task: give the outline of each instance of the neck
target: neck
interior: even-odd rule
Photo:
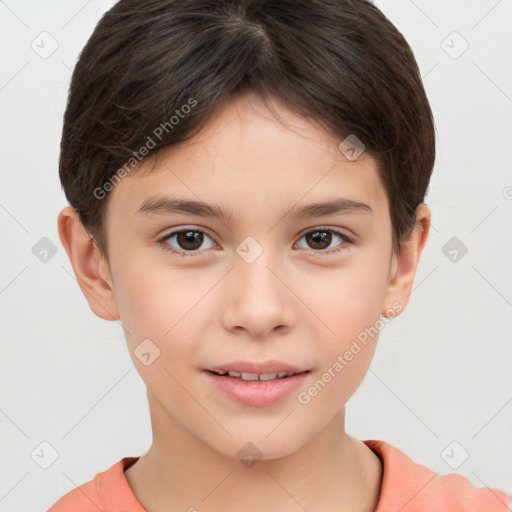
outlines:
[[[382,473],[380,459],[362,442],[344,433],[344,409],[315,437],[296,451],[287,456],[275,459],[261,459],[251,464],[223,455],[186,430],[157,403],[150,403],[153,432],[153,443],[147,453],[125,472],[129,484],[138,500],[148,512],[162,512],[168,510],[170,505],[177,509],[222,512],[240,511],[253,512],[264,510],[341,512],[339,511],[370,512],[375,510],[379,498]]]

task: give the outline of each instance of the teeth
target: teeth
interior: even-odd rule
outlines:
[[[259,376],[259,380],[266,381],[275,379],[277,374],[275,373],[272,373],[268,374],[260,374]]]
[[[252,373],[242,372],[241,375],[242,380],[252,380],[250,381],[258,380],[258,374],[256,373]]]
[[[220,370],[214,372],[220,375],[225,375],[227,374],[231,377],[236,377],[246,381],[256,381],[258,380],[263,381],[267,381],[294,375],[294,373],[284,372],[261,374],[245,372],[227,371]]]

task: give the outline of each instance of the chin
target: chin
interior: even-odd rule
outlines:
[[[230,458],[238,460],[250,467],[258,461],[267,461],[279,459],[289,456],[301,448],[302,445],[299,439],[293,439],[283,431],[282,435],[277,435],[277,432],[266,438],[266,434],[259,433],[253,436],[249,433],[229,439],[229,446],[223,443],[216,444],[211,444],[211,447],[223,455]]]

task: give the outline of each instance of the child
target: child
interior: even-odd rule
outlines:
[[[102,18],[82,52],[72,77],[61,144],[60,177],[69,204],[58,216],[59,233],[81,288],[96,316],[121,321],[132,360],[147,387],[153,434],[151,448],[142,456],[124,458],[54,503],[49,512],[286,511],[506,512],[512,497],[497,488],[477,488],[459,474],[440,475],[413,461],[396,447],[380,440],[359,440],[345,433],[345,405],[364,378],[375,351],[379,328],[407,306],[419,260],[429,233],[431,212],[424,202],[435,159],[435,127],[415,58],[403,36],[375,6],[364,0],[121,0]]]

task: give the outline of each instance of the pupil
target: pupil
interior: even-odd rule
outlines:
[[[202,241],[201,237],[203,236],[202,233],[197,232],[193,231],[188,231],[186,232],[181,232],[177,234],[178,243],[183,249],[187,249],[191,250],[198,249],[201,245]]]
[[[309,245],[313,248],[320,249],[324,249],[330,245],[331,233],[326,231],[318,231],[313,233],[310,237],[314,241]],[[321,247],[326,241],[327,243],[325,246]]]

